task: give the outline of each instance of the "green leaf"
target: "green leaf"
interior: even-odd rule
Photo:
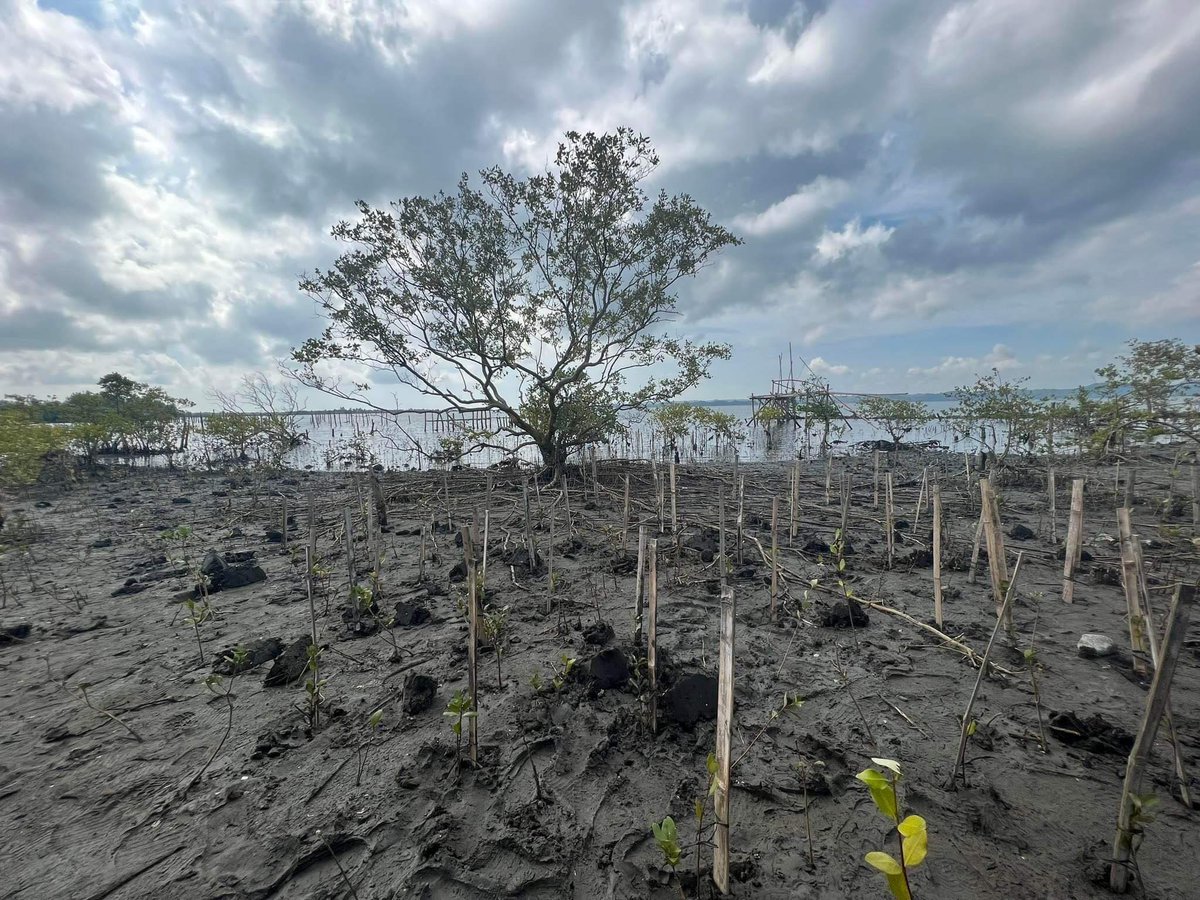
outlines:
[[[881,773],[873,769],[867,769],[857,775],[856,778],[866,784],[873,800],[881,812],[894,822],[898,817],[896,800],[893,786],[890,780]]]
[[[383,719],[383,712],[382,708],[372,713],[368,721],[369,727],[373,729],[378,728]]]
[[[899,863],[889,854],[881,851],[874,851],[866,854],[865,861],[874,868],[887,875],[902,874],[902,869]]]
[[[898,829],[902,836],[904,862],[907,867],[912,868],[917,866],[926,858],[928,841],[927,822],[919,815],[910,815],[899,824]]]

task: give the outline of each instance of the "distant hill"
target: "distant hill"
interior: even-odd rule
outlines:
[[[896,399],[906,399],[914,402],[929,403],[953,402],[954,398],[948,391],[938,393],[887,393],[880,396]],[[1051,400],[1060,400],[1074,398],[1080,388],[1029,388],[1024,390],[1027,395],[1035,398]],[[750,402],[748,398],[733,399],[694,400],[689,402],[710,406],[747,405]],[[1090,391],[1094,391],[1102,387],[1097,383],[1085,386]]]

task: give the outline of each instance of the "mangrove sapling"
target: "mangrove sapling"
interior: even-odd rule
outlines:
[[[198,782],[222,750],[232,731],[234,718],[235,700],[233,689],[236,678],[246,666],[248,659],[248,650],[240,645],[224,656],[230,665],[230,674],[227,679],[220,674],[212,673],[205,678],[204,683],[207,690],[223,700],[227,706],[228,716],[225,730],[219,742],[200,768],[182,787],[181,791],[185,793]]]
[[[199,651],[199,664],[204,666],[204,650],[200,630],[200,626],[213,617],[213,610],[205,598],[198,603],[193,599],[189,599],[183,602],[189,614],[185,619],[185,624],[192,626],[193,628]]]
[[[813,836],[811,822],[809,796],[808,789],[810,780],[817,769],[824,768],[826,763],[818,760],[803,759],[795,765],[802,783],[806,839],[806,848],[810,871],[815,869],[815,857]]]
[[[455,762],[456,766],[461,765],[462,759],[461,749],[463,728],[463,722],[477,716],[477,712],[473,708],[472,699],[465,690],[460,689],[452,697],[448,703],[443,715],[451,720],[451,728],[456,738]]]
[[[105,707],[95,705],[87,694],[87,690],[91,685],[86,682],[82,682],[77,686],[78,693],[71,691],[65,683],[58,681],[53,677],[50,666],[48,657],[45,661],[47,668],[47,678],[62,690],[84,703],[88,708],[108,718],[118,724],[140,743],[144,741],[134,729]]]
[[[666,816],[661,823],[651,823],[651,828],[654,838],[664,857],[664,861],[671,869],[678,883],[677,868],[682,860],[682,849],[679,844],[677,827],[672,817]],[[681,898],[684,896],[681,883],[679,886]]]
[[[485,641],[492,646],[496,660],[498,689],[503,690],[503,685],[501,665],[508,638],[508,621],[509,607],[505,606],[485,613],[481,623]]]
[[[1036,630],[1040,613],[1040,605],[1036,610],[1030,637],[1030,646],[1022,652],[1027,663],[1038,724],[1040,749],[1043,753],[1047,753],[1048,749],[1042,715],[1038,677],[1039,663],[1035,644]]]
[[[323,650],[314,642],[310,642],[307,647],[307,655],[305,687],[306,697],[305,714],[310,734],[316,730],[320,721],[320,711],[325,702],[324,690],[327,680],[320,677],[320,657]]]
[[[383,709],[381,708],[371,713],[368,719],[368,734],[358,744],[356,750],[358,759],[355,786],[360,786],[367,760],[367,753],[374,736],[378,731],[383,719]]]
[[[883,851],[874,851],[866,854],[865,861],[885,876],[891,893],[896,900],[912,900],[909,871],[919,865],[927,856],[928,838],[926,821],[919,815],[909,815],[901,819],[901,807],[897,787],[902,772],[897,761],[881,758],[872,758],[873,762],[885,771],[869,768],[855,776],[866,785],[876,806],[891,823],[890,831],[896,835],[899,848],[898,859]]]

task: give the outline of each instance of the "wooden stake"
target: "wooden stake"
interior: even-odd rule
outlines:
[[[528,481],[523,482],[523,495],[525,515],[525,529],[526,545],[529,567],[531,573],[535,570],[535,546],[533,534],[531,508],[530,503]]]
[[[478,611],[479,599],[477,595],[476,567],[471,525],[464,525],[462,529],[464,552],[467,567],[468,595],[468,687],[471,700],[471,708],[476,714],[469,718],[469,752],[472,763],[478,763],[478,731],[477,727],[479,714],[477,684]]]
[[[1073,603],[1074,583],[1073,576],[1081,555],[1084,506],[1084,478],[1075,478],[1072,483],[1072,496],[1064,561],[1062,598],[1065,603]]]
[[[716,820],[713,877],[716,886],[723,894],[729,891],[730,825],[730,780],[734,699],[735,604],[733,590],[727,586],[721,591],[718,678],[718,700],[715,755],[717,762],[715,777],[714,810]]]
[[[779,499],[777,496],[772,498],[771,543],[771,576],[770,599],[770,614],[772,622],[777,619],[777,604],[779,592],[779,568],[778,531]]]
[[[943,626],[943,594],[941,573],[942,569],[942,506],[940,486],[936,483],[932,486],[933,510],[933,571],[934,593],[935,623],[940,630]]]
[[[1146,616],[1140,601],[1140,578],[1134,551],[1129,508],[1122,508],[1117,510],[1120,555],[1123,587],[1127,604],[1127,615],[1134,672],[1143,676],[1150,672],[1146,661],[1151,651],[1145,634]]]
[[[657,734],[657,665],[656,642],[657,608],[657,570],[658,542],[656,538],[648,541],[648,550],[646,583],[648,606],[648,627],[647,668],[649,687],[649,715],[651,732]]]
[[[634,647],[640,649],[642,644],[643,632],[644,577],[646,569],[647,535],[646,526],[639,525],[637,568],[635,585],[634,618]]]
[[[1112,892],[1123,893],[1127,890],[1135,829],[1133,819],[1136,811],[1135,802],[1140,795],[1144,770],[1151,753],[1159,725],[1167,709],[1171,684],[1185,636],[1195,598],[1196,587],[1178,585],[1176,589],[1167,621],[1161,658],[1150,689],[1142,721],[1127,762],[1125,778],[1119,807],[1117,828],[1113,844],[1109,883]]]
[[[736,529],[736,541],[737,563],[740,567],[744,564],[743,547],[744,511],[744,502],[745,482],[744,475],[737,480],[738,498]]]
[[[281,549],[287,551],[288,533],[288,520],[287,497],[281,497],[281,507],[282,525],[281,532],[282,536],[281,545]]]
[[[669,467],[669,471],[671,502],[671,521],[673,534],[678,534],[677,495],[676,468],[673,458]]]
[[[879,509],[879,500],[880,496],[879,492],[880,480],[880,452],[877,448],[873,453],[874,461],[873,494],[873,508]]]
[[[1127,471],[1124,486],[1124,500],[1123,505],[1125,509],[1133,510],[1135,502],[1136,469],[1131,466]]]
[[[885,534],[887,553],[887,564],[889,569],[893,566],[894,559],[895,539],[893,483],[893,473],[889,470],[886,474],[885,495]]]
[[[1193,523],[1194,529],[1200,530],[1200,464],[1193,462],[1191,466],[1192,508]]]
[[[979,479],[984,527],[984,532],[988,554],[989,570],[995,604],[998,617],[1003,609],[1008,578],[1006,555],[998,510],[998,500],[990,483],[990,478],[984,477]],[[1011,629],[1011,620],[1004,622],[1006,629]]]
[[[1050,468],[1048,475],[1049,514],[1050,518],[1050,535],[1052,544],[1057,544],[1057,519],[1056,496],[1056,475],[1055,470]]]
[[[311,578],[312,565],[316,562],[317,538],[316,513],[313,492],[310,488],[308,492],[306,515],[307,538],[306,551],[308,555],[306,559],[310,561],[307,566]]]
[[[723,482],[718,484],[718,494],[719,546],[718,564],[720,573],[720,584],[723,589],[727,584],[726,537],[725,495]]]
[[[973,585],[976,581],[976,573],[982,538],[984,523],[984,511],[981,504],[980,516],[977,521],[973,542],[972,552],[968,575],[968,581]]]
[[[624,556],[628,551],[628,538],[629,524],[630,502],[630,476],[626,474],[624,480],[624,493],[621,544],[621,551]]]
[[[791,502],[789,512],[790,519],[789,528],[789,546],[794,543],[797,536],[798,528],[800,469],[799,459],[796,460],[794,467],[791,484]]]
[[[913,529],[915,531],[919,523],[922,506],[926,504],[926,498],[928,487],[928,466],[924,466],[922,480],[918,498],[914,514]]]
[[[840,487],[841,513],[839,530],[841,534],[843,545],[848,541],[848,519],[851,491],[851,473],[846,469],[842,474],[839,487]]]
[[[825,479],[825,494],[824,505],[829,508],[831,500],[832,455],[826,456]]]
[[[358,622],[358,604],[354,602],[351,594],[356,584],[356,573],[353,544],[353,523],[350,507],[345,507],[344,512],[344,537],[348,571],[348,581],[347,594],[354,612],[354,621]]]

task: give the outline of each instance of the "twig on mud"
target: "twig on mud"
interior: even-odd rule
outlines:
[[[72,692],[64,683],[53,678],[48,658],[44,658],[47,670],[47,676],[49,680],[66,693],[85,704],[90,709],[105,716],[118,724],[130,733],[140,744],[144,739],[130,726],[115,714],[103,707],[98,707],[92,703],[86,692],[87,684],[81,684],[79,693]]]
[[[357,893],[353,884],[333,849],[324,836],[318,832],[318,836],[332,857],[354,900],[359,900]]]
[[[932,736],[898,707],[880,694],[876,694],[876,697],[888,705],[926,738],[932,740]]]

